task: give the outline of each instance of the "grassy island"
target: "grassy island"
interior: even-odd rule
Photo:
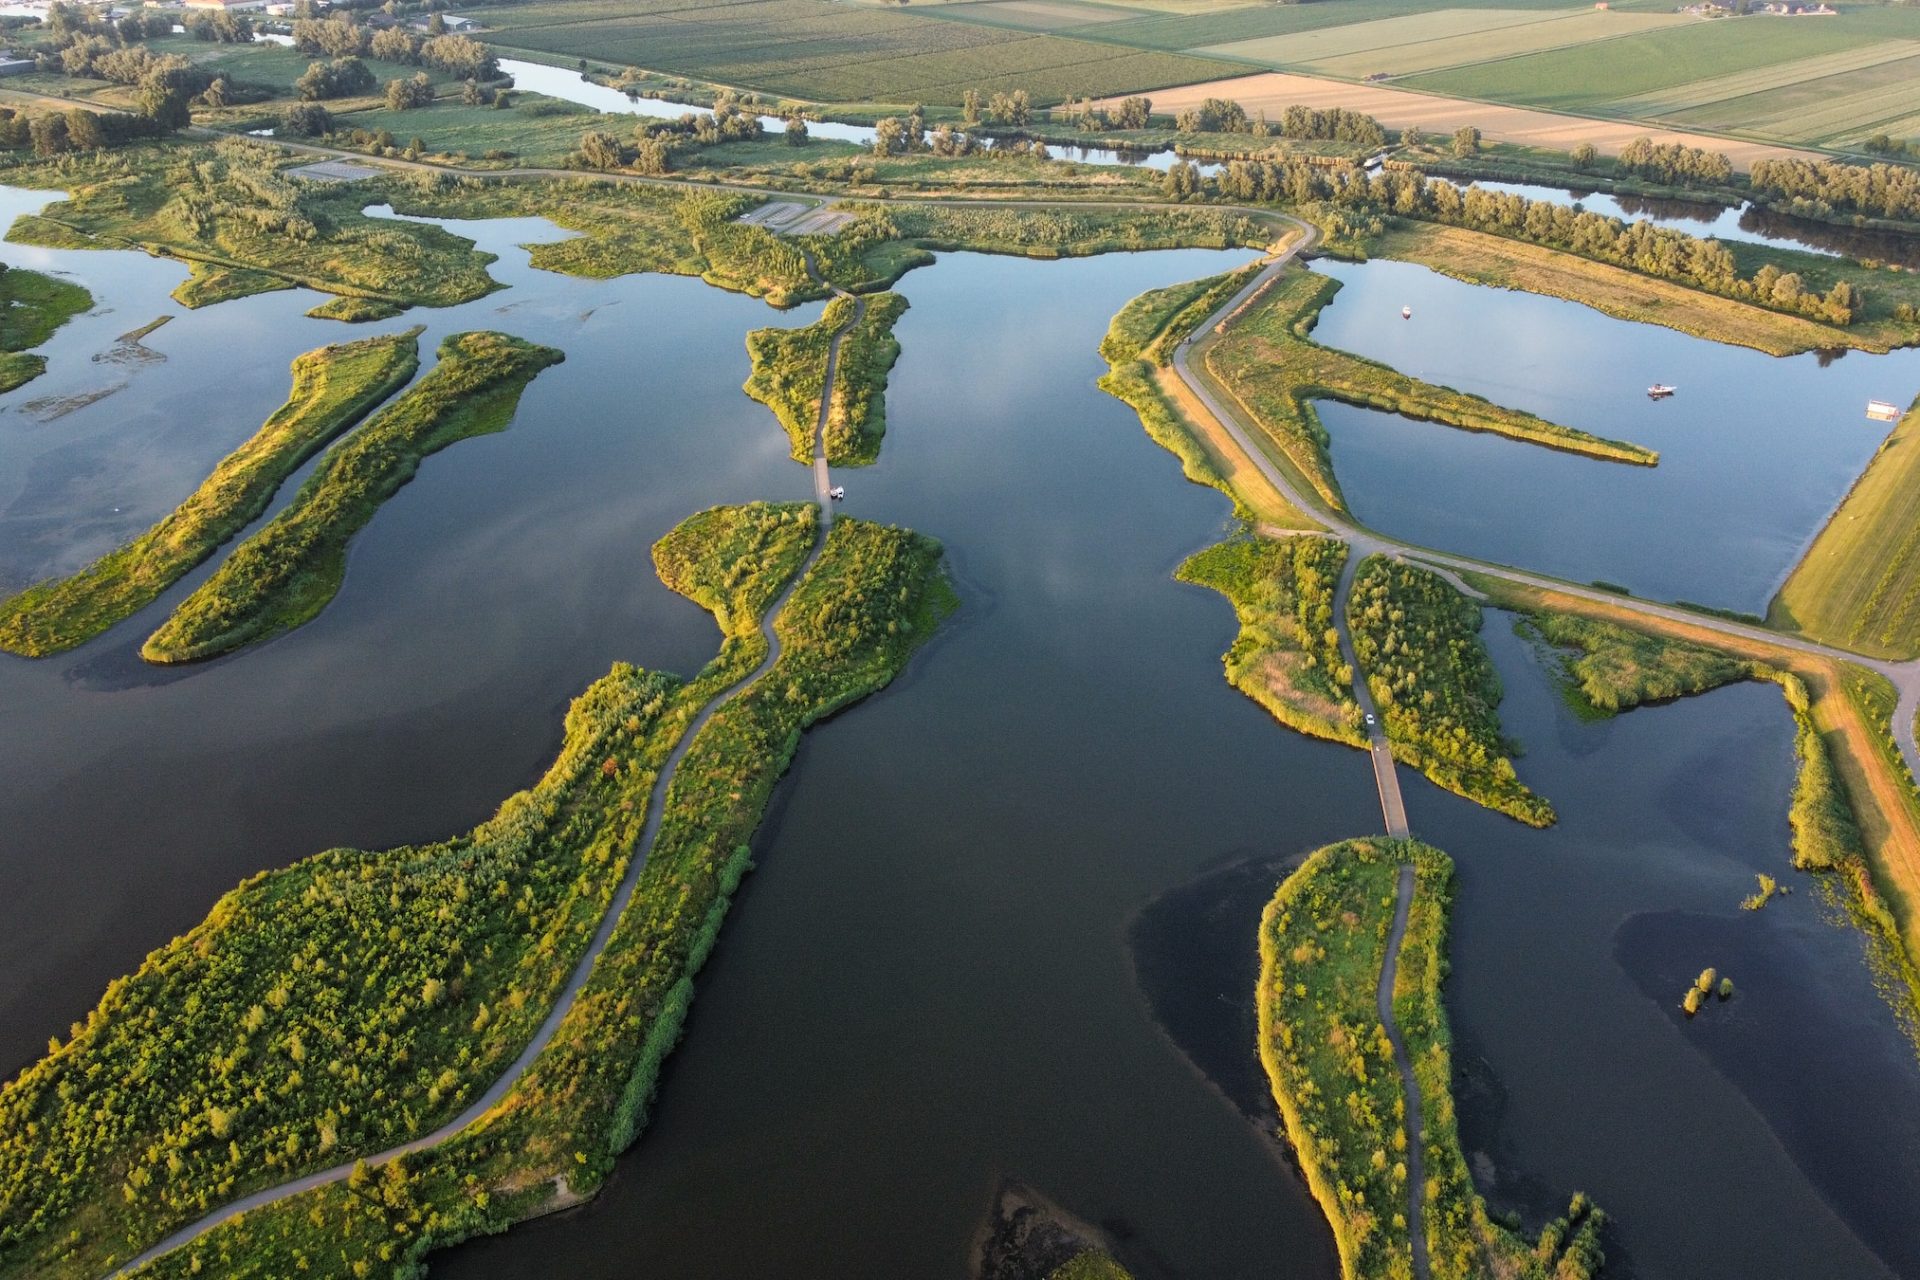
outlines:
[[[293,384],[289,398],[244,445],[226,457],[192,495],[144,535],[68,578],[44,583],[0,604],[0,649],[36,658],[72,648],[137,612],[264,512],[278,486],[305,461],[360,420],[411,378],[418,366],[418,330],[304,352],[292,362]]]
[[[46,359],[29,350],[46,342],[64,323],[93,306],[92,294],[80,285],[38,272],[0,265],[0,392],[12,391],[45,371]]]
[[[1706,692],[1731,682],[1755,677],[1756,663],[1718,650],[1680,640],[1659,637],[1599,619],[1551,611],[1531,613],[1525,621],[1547,644],[1577,653],[1565,662],[1563,672],[1568,697],[1578,711],[1589,717],[1606,717],[1648,702],[1664,701]]]
[[[1303,733],[1363,748],[1366,744],[1359,707],[1352,694],[1352,671],[1342,658],[1335,623],[1335,592],[1348,552],[1346,544],[1330,538],[1302,535],[1276,539],[1249,537],[1223,543],[1196,554],[1178,568],[1179,579],[1217,590],[1233,603],[1241,630],[1223,659],[1228,681],[1270,712],[1279,721]]]
[[[338,850],[243,884],[189,935],[155,953],[136,975],[116,982],[88,1021],[0,1094],[0,1276],[94,1277],[223,1202],[313,1168],[341,1168],[341,1180],[246,1214],[152,1264],[142,1275],[353,1276],[387,1272],[461,1236],[489,1231],[592,1193],[644,1123],[646,1105],[747,861],[747,844],[804,725],[888,683],[951,606],[936,543],[905,531],[843,519],[774,625],[783,650],[775,667],[707,720],[674,774],[653,846],[637,871],[629,862],[658,772],[699,711],[767,655],[759,619],[815,542],[811,506],[758,504],[696,515],[655,548],[663,580],[716,608],[724,624],[721,654],[691,682],[619,664],[572,706],[561,756],[544,778],[467,837],[377,854]],[[526,1075],[483,1120],[436,1147],[372,1168],[349,1163],[434,1128],[477,1098],[530,1038],[627,876],[638,879],[586,986]]]
[[[1205,368],[1260,427],[1313,492],[1335,510],[1345,506],[1328,454],[1328,436],[1312,407],[1312,400],[1328,399],[1529,442],[1608,461],[1654,466],[1659,458],[1655,451],[1558,425],[1520,411],[1506,409],[1476,396],[1422,382],[1375,362],[1319,345],[1307,336],[1319,314],[1341,286],[1331,278],[1300,269],[1279,277],[1231,329],[1206,348]]]
[[[306,313],[309,317],[338,320],[347,323],[362,323],[394,318],[405,310],[405,306],[385,300],[351,296],[341,296],[311,308]]]
[[[1907,658],[1920,656],[1920,404],[1917,400],[1898,423],[1772,602],[1768,624],[1842,647],[1877,656]]]
[[[1446,938],[1452,891],[1452,862],[1438,850],[1410,840],[1365,839],[1318,849],[1280,886],[1260,922],[1259,1049],[1291,1142],[1333,1229],[1345,1280],[1400,1280],[1414,1273],[1407,1214],[1409,1200],[1406,1101],[1376,999],[1387,951],[1401,866],[1413,865],[1416,883],[1392,992],[1393,1020],[1403,1038],[1422,1100],[1426,1244],[1433,1276],[1440,1280],[1504,1277],[1520,1280],[1588,1280],[1602,1261],[1597,1239],[1604,1216],[1576,1195],[1567,1216],[1547,1226],[1533,1246],[1492,1221],[1470,1177],[1459,1143],[1451,1093],[1451,1036],[1440,989],[1447,971]]]
[[[1419,769],[1437,785],[1536,827],[1554,822],[1552,805],[1522,785],[1508,756],[1511,748],[1501,734],[1497,709],[1501,696],[1500,680],[1479,637],[1481,610],[1437,573],[1375,554],[1359,565],[1348,608],[1354,650],[1380,713],[1395,759]]]
[[[310,621],[334,597],[344,576],[347,544],[394,492],[411,479],[423,458],[459,440],[504,429],[509,424],[522,392],[538,371],[565,358],[558,350],[485,331],[452,335],[441,344],[437,367],[324,460],[283,513],[237,548],[217,572],[188,597],[142,647],[142,657],[159,664],[195,661],[227,652]]]
[[[795,461],[812,462],[815,430],[820,426],[821,396],[834,335],[846,329],[840,344],[832,399],[821,434],[826,458],[834,466],[867,465],[876,462],[885,428],[885,393],[887,378],[901,348],[892,335],[893,325],[909,305],[903,296],[889,292],[862,299],[835,297],[815,324],[796,329],[766,328],[746,335],[754,368],[743,389],[772,409],[789,435]]]

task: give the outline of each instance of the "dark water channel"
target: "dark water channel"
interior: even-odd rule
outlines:
[[[994,1187],[1012,1175],[1109,1232],[1142,1277],[1333,1276],[1332,1239],[1261,1110],[1257,1076],[1223,1077],[1248,1010],[1226,974],[1283,866],[1314,846],[1379,826],[1365,758],[1285,732],[1223,682],[1217,662],[1235,627],[1225,602],[1169,578],[1180,558],[1219,535],[1227,511],[1093,386],[1106,319],[1134,294],[1245,258],[1197,251],[1042,264],[955,254],[910,277],[882,463],[843,475],[850,514],[908,524],[945,540],[965,608],[892,690],[811,732],[775,806],[645,1137],[594,1205],[436,1258],[440,1276],[959,1276]],[[536,378],[511,429],[437,454],[356,541],[346,588],[318,621],[268,646],[180,673],[145,669],[131,651],[202,573],[121,628],[64,658],[0,665],[0,1070],[12,1070],[241,877],[337,843],[376,847],[463,830],[545,767],[566,700],[618,659],[691,672],[715,649],[712,622],[653,578],[648,545],[701,506],[808,492],[769,413],[741,395],[747,328],[810,320],[679,278],[581,281],[530,271],[515,243],[555,233],[543,223],[458,224],[496,253],[506,292],[370,329],[496,327],[564,348],[569,360]],[[1734,910],[1755,869],[1784,867],[1789,725],[1775,690],[1749,686],[1594,726],[1567,716],[1530,653],[1494,618],[1488,627],[1509,686],[1509,728],[1532,746],[1522,773],[1561,807],[1562,826],[1537,834],[1414,783],[1412,821],[1462,865],[1452,1004],[1469,1081],[1464,1123],[1497,1204],[1543,1215],[1580,1187],[1620,1217],[1615,1251],[1645,1277],[1873,1276],[1912,1268],[1915,1233],[1865,1180],[1912,1191],[1911,1142],[1886,1142],[1885,1108],[1920,1114],[1913,1059],[1872,989],[1854,935],[1818,922],[1806,890],[1752,918]],[[283,398],[292,355],[359,330],[300,317],[315,295],[279,293],[187,314],[164,298],[180,268],[134,256],[3,247],[5,261],[76,271],[107,306],[54,339],[50,375],[0,405],[0,588],[77,567],[165,512]],[[1791,1062],[1816,1004],[1815,1028],[1861,1047],[1848,1090],[1772,1087],[1745,1060]],[[1708,963],[1744,982],[1730,1015],[1683,1026],[1668,1015],[1667,970]],[[180,317],[145,341],[165,362],[94,363],[114,337],[163,313]],[[123,381],[125,389],[56,419],[21,405]],[[1716,923],[1648,935],[1674,911]]]

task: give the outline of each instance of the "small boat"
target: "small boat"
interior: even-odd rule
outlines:
[[[1673,396],[1678,391],[1676,387],[1662,383],[1654,383],[1646,390],[1649,398],[1657,400]]]
[[[1900,411],[1896,404],[1878,400],[1869,400],[1867,408],[1867,416],[1870,420],[1886,422],[1899,421]]]
[[[1410,306],[1403,306],[1401,314],[1402,314],[1403,319],[1410,319],[1412,315],[1412,310]]]
[[[845,489],[841,486],[834,486],[828,490],[828,495],[831,500],[836,501],[844,500],[845,494]]]

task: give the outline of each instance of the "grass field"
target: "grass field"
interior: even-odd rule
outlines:
[[[1667,118],[1690,127],[1731,130],[1793,142],[1820,143],[1865,135],[1920,110],[1920,43],[1900,40],[1877,52],[1905,54],[1892,60],[1731,98],[1675,113]]]
[[[1607,109],[1622,115],[1664,117],[1725,100],[1743,97],[1799,83],[1847,73],[1911,56],[1918,51],[1908,41],[1887,41],[1698,80],[1611,100]]]
[[[1218,76],[1230,65],[1178,54],[1070,39],[1036,31],[832,3],[828,0],[754,0],[718,5],[662,0],[624,6],[566,1],[475,11],[475,17],[503,28],[487,38],[501,46],[622,62],[800,98],[841,102],[957,104],[968,87],[986,92],[1024,88],[1040,103],[1075,95],[1125,93]],[[1060,18],[1034,11],[1025,14],[1029,26]]]
[[[1825,642],[1879,656],[1920,657],[1920,403],[1916,401],[1890,435],[1774,600],[1769,615],[1769,624],[1802,633]]]
[[[950,20],[978,22],[1017,29],[1053,32],[1128,19],[1132,16],[1127,10],[1107,6],[1081,3],[1077,0],[964,0],[946,5],[939,16]]]

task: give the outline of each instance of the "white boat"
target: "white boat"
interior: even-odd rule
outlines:
[[[1648,396],[1653,399],[1662,399],[1673,396],[1678,391],[1676,387],[1662,383],[1654,383],[1647,390]]]
[[[834,486],[828,490],[828,495],[831,500],[836,501],[844,500],[845,495],[845,491],[843,486]]]
[[[1402,315],[1403,319],[1410,319],[1412,315],[1412,310],[1410,306],[1403,306],[1402,311]]]
[[[1897,405],[1892,403],[1878,400],[1870,400],[1867,407],[1867,417],[1872,420],[1887,422],[1897,421],[1900,416],[1900,411]]]

